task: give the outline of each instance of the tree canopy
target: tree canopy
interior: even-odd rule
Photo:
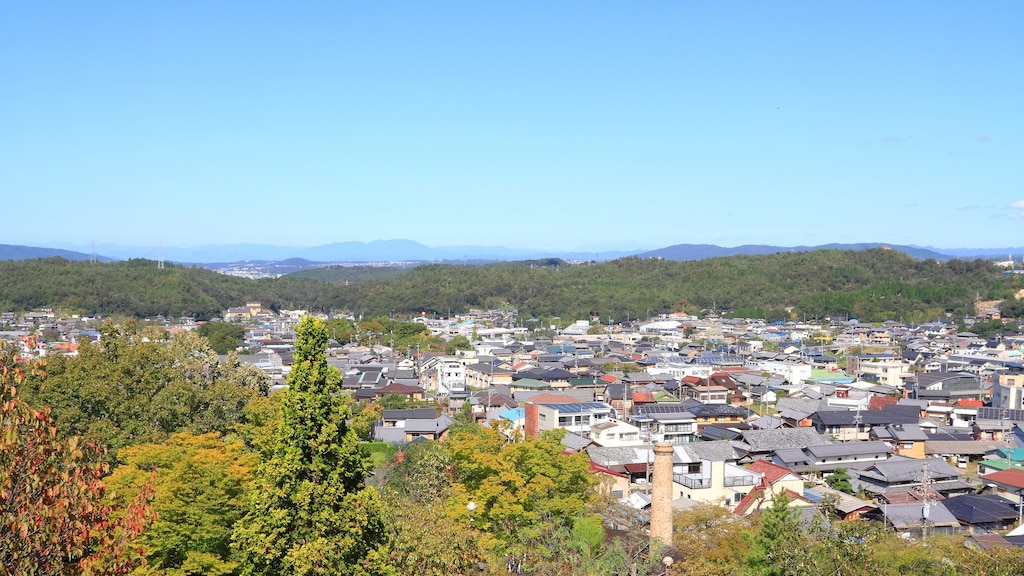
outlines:
[[[173,432],[186,431],[198,434],[214,431],[224,433],[243,422],[246,404],[267,391],[269,379],[255,367],[240,364],[235,357],[222,364],[204,338],[190,332],[171,335],[163,330],[150,327],[142,328],[130,320],[122,324],[105,323],[101,328],[100,343],[81,342],[77,356],[56,356],[48,359],[46,379],[27,377],[24,388],[27,401],[34,405],[52,407],[61,437],[81,435],[116,450],[131,444],[163,441]]]
[[[409,316],[424,314],[446,316],[474,309],[516,308],[527,317],[587,318],[596,315],[609,323],[666,312],[714,310],[737,316],[769,319],[855,317],[865,321],[902,320],[909,322],[932,320],[948,313],[972,314],[975,297],[997,300],[1010,298],[1024,286],[1024,278],[1004,275],[993,263],[982,260],[917,260],[893,250],[876,249],[861,251],[824,250],[752,256],[737,256],[685,262],[630,257],[601,263],[539,265],[535,262],[514,262],[473,266],[425,265],[362,283],[330,283],[295,277],[254,280],[224,276],[209,270],[170,265],[163,271],[147,260],[110,263],[69,262],[58,258],[0,263],[0,307],[15,311],[49,306],[77,312],[133,315],[138,317],[191,315],[201,319],[213,318],[227,308],[257,299],[270,309],[348,310],[367,319],[395,314]]]
[[[359,575],[390,574],[386,561],[388,553],[388,533],[385,527],[380,497],[374,488],[366,486],[367,464],[358,447],[358,439],[346,422],[350,415],[346,399],[340,395],[340,373],[326,362],[328,335],[324,321],[306,317],[297,326],[294,361],[288,379],[274,451],[269,459],[260,466],[245,516],[233,533],[244,574],[282,575],[346,574]]]
[[[18,395],[18,386],[28,374],[42,376],[40,364],[32,361],[21,361],[9,346],[0,347],[0,532],[0,569],[4,574],[37,575],[120,574],[131,570],[136,559],[127,546],[152,520],[151,489],[144,481],[121,508],[108,506],[103,500],[106,492],[104,477],[109,470],[102,445],[75,437],[61,438],[47,408],[35,409],[22,402]]]

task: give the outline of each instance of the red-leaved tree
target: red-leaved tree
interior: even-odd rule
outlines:
[[[151,507],[152,491],[148,486],[126,507],[116,510],[104,504],[104,477],[108,471],[103,447],[76,438],[60,439],[48,408],[35,410],[17,398],[17,387],[25,379],[25,371],[41,374],[43,367],[39,361],[19,357],[11,346],[0,347],[0,574],[23,575],[99,575],[128,573],[138,561],[142,551],[129,550],[128,545],[155,518]]]

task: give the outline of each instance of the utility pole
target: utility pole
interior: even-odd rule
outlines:
[[[927,461],[922,462],[922,475],[921,484],[919,489],[923,500],[922,513],[922,545],[927,547],[928,524],[930,520],[931,498],[931,486],[934,482],[928,474]]]

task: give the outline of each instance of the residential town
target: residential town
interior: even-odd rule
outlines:
[[[555,327],[522,320],[511,310],[491,310],[442,319],[414,318],[444,340],[464,336],[473,346],[449,355],[392,347],[387,334],[365,334],[348,344],[330,343],[327,361],[342,372],[342,385],[358,402],[375,403],[386,397],[404,397],[413,408],[385,409],[372,437],[398,447],[425,440],[443,442],[460,413],[514,437],[534,437],[547,430],[564,429],[565,451],[587,453],[603,494],[643,516],[650,507],[655,445],[672,445],[671,501],[675,511],[709,503],[743,516],[763,509],[782,493],[809,519],[828,503],[842,519],[869,518],[912,540],[934,533],[959,534],[984,546],[1024,546],[1020,506],[1024,495],[1024,334],[1004,333],[985,339],[948,321],[915,325],[898,323],[866,324],[853,319],[769,323],[761,320],[673,314],[605,326],[593,318]],[[236,352],[241,361],[263,370],[272,381],[271,393],[285,387],[294,349],[294,328],[307,311],[273,312],[253,303],[225,311],[220,321],[244,324],[246,336]],[[76,354],[78,341],[99,339],[98,317],[65,317],[46,308],[30,313],[0,315],[0,337],[22,343],[25,354]],[[196,329],[195,320],[155,318],[148,321],[174,332]],[[829,485],[836,475],[849,478],[849,489],[841,491]]]

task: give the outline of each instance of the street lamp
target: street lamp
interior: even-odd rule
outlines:
[[[475,519],[474,514],[477,509],[477,504],[471,500],[466,506],[466,508],[470,515],[470,521],[472,525]]]
[[[665,569],[664,575],[669,576],[670,572],[670,569],[674,562],[674,559],[670,556],[666,555],[662,560],[662,564],[664,565]]]

